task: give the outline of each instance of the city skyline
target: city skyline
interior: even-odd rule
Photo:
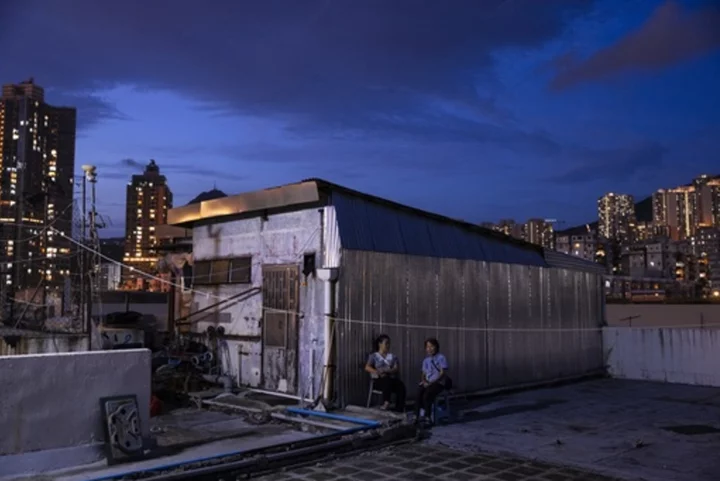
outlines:
[[[0,20],[0,41],[7,46],[0,71],[3,82],[17,82],[34,74],[52,103],[78,106],[78,163],[97,164],[101,213],[113,221],[101,234],[106,237],[123,235],[124,204],[118,201],[132,172],[126,159],[157,159],[172,180],[178,205],[215,186],[229,195],[317,176],[404,203],[476,223],[503,218],[558,218],[573,226],[594,217],[596,198],[608,191],[623,191],[641,199],[674,180],[712,171],[720,148],[720,96],[713,82],[720,74],[718,6],[706,1],[624,3],[617,0],[590,2],[581,9],[572,0],[555,2],[552,8],[532,2],[464,2],[449,10],[438,4],[417,8],[409,19],[405,9],[377,3],[361,9],[348,4],[319,2],[306,10],[239,5],[207,22],[211,30],[180,18],[177,25],[194,25],[181,31],[164,22],[166,11],[128,2],[111,13],[86,0],[79,0],[73,14],[55,5],[34,11],[33,1],[20,4]],[[45,44],[66,52],[60,67]],[[426,32],[429,20],[454,27]],[[181,2],[174,4],[177,15],[193,15]]]
[[[518,218],[503,218],[495,220],[482,220],[476,223],[481,226],[498,230],[512,237],[520,238],[524,236],[524,230],[528,224],[543,223],[550,225],[555,232],[561,232],[574,229],[592,224],[599,224],[599,201],[608,196],[628,197],[632,201],[632,205],[635,206],[643,202],[651,201],[660,192],[679,190],[684,190],[692,186],[692,183],[685,182],[677,185],[657,187],[648,194],[639,197],[619,192],[608,192],[604,193],[592,203],[593,212],[589,218],[574,225],[562,219],[562,215],[557,218],[548,216],[542,217]],[[203,200],[208,200],[216,198],[215,192],[221,194],[220,196],[241,194],[246,192],[239,192],[225,193],[214,185],[209,188],[199,191],[187,202],[174,204],[173,207],[178,207]],[[125,159],[128,164],[132,163],[137,171],[128,175],[126,186],[130,186],[133,178],[138,176],[145,167],[133,159]],[[704,177],[714,179],[717,184],[720,179],[720,174],[716,175],[702,173],[694,176],[692,180]],[[102,238],[127,238],[127,225],[125,224],[122,232],[117,235],[111,236],[106,235]],[[127,217],[128,207],[127,203],[123,203],[123,211]],[[275,185],[260,186],[260,189],[275,187]],[[172,185],[172,178],[167,178],[168,185]],[[652,211],[648,215],[652,217]],[[653,222],[649,220],[643,222]]]
[[[64,285],[65,276],[69,275],[73,264],[71,253],[74,249],[69,241],[45,226],[51,225],[61,233],[72,234],[74,207],[73,197],[74,185],[76,127],[76,110],[72,107],[52,105],[46,102],[44,89],[30,80],[16,84],[3,84],[0,99],[0,204],[0,292],[14,292],[13,296],[36,295],[39,288],[57,290]]]

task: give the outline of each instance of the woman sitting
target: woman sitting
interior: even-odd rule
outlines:
[[[390,338],[386,335],[380,335],[375,342],[375,350],[377,351],[370,355],[365,366],[365,370],[371,375],[374,380],[374,388],[381,391],[383,400],[382,409],[388,409],[390,406],[392,395],[396,396],[395,410],[399,412],[404,412],[406,392],[405,386],[398,376],[399,370],[399,359],[390,352]]]
[[[425,341],[426,356],[422,365],[421,381],[418,388],[417,398],[415,411],[416,411],[416,421],[428,421],[435,399],[447,387],[448,375],[447,377],[448,364],[444,355],[440,353],[440,347],[437,339],[432,338]]]

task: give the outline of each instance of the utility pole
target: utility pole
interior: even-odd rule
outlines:
[[[82,203],[80,209],[80,255],[78,258],[80,265],[80,287],[78,311],[83,329],[87,327],[87,323],[85,321],[85,260],[86,256],[85,245],[87,220],[85,216],[87,215],[87,174],[83,172],[81,201]]]
[[[89,227],[91,244],[93,251],[92,262],[88,262],[87,249],[83,248],[82,295],[83,303],[81,303],[81,310],[88,337],[88,349],[92,349],[92,321],[93,299],[92,292],[95,290],[92,281],[95,277],[96,272],[98,239],[96,222],[96,191],[95,186],[97,178],[96,171],[96,167],[92,165],[83,165],[82,169],[84,173],[83,182],[83,246],[87,247],[87,227]],[[86,193],[88,180],[91,184],[91,210],[88,223],[87,219],[87,200]]]

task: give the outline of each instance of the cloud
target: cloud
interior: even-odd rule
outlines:
[[[572,57],[565,55],[558,58],[555,65],[559,67],[559,72],[551,83],[551,88],[561,90],[583,83],[606,78],[623,72],[642,70],[648,71],[661,69],[715,50],[720,48],[720,6],[710,3],[701,8],[694,10],[685,9],[673,1],[667,1],[658,7],[640,28],[624,37],[614,44],[595,53],[584,61],[572,61]]]
[[[586,150],[580,149],[568,155],[577,159],[578,164],[561,174],[547,178],[546,180],[554,183],[565,184],[575,184],[588,183],[600,180],[616,180],[621,177],[625,181],[631,180],[638,174],[642,173],[646,180],[653,175],[662,167],[667,149],[659,144],[655,143],[648,143],[632,148],[601,150]]]
[[[69,106],[77,108],[77,127],[78,131],[85,131],[104,120],[131,120],[128,116],[122,113],[115,105],[103,98],[95,94],[89,93],[55,92],[51,90],[46,93],[46,101],[52,105],[61,106]]]
[[[5,46],[0,74],[12,77],[33,74],[39,82],[73,93],[122,84],[152,89],[168,89],[188,96],[219,112],[277,118],[299,131],[372,131],[385,124],[398,133],[407,124],[407,135],[424,135],[413,122],[397,118],[397,114],[407,115],[436,101],[463,105],[494,122],[495,108],[476,93],[476,82],[492,68],[494,50],[510,47],[537,47],[559,35],[570,16],[587,11],[594,2],[581,0],[458,0],[451,2],[416,0],[317,0],[302,2],[271,0],[252,2],[204,2],[200,22],[196,0],[155,1],[129,0],[111,5],[93,0],[27,0],[16,4],[0,30],[0,42]],[[472,142],[483,129],[467,129],[457,116],[449,115],[433,126],[434,138],[465,136]]]
[[[230,171],[217,170],[204,167],[197,165],[190,165],[174,164],[162,165],[158,163],[161,174],[172,174],[173,177],[180,176],[188,176],[193,178],[202,177],[214,179],[221,179],[235,181],[241,181],[249,179],[246,175],[234,173]],[[147,165],[131,158],[125,158],[113,164],[98,164],[98,177],[107,179],[130,180],[132,176],[142,174]]]

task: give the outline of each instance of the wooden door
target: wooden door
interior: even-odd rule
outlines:
[[[299,269],[297,265],[264,265],[262,269],[263,339],[263,388],[270,390],[295,394],[297,390],[298,334],[298,317]]]

